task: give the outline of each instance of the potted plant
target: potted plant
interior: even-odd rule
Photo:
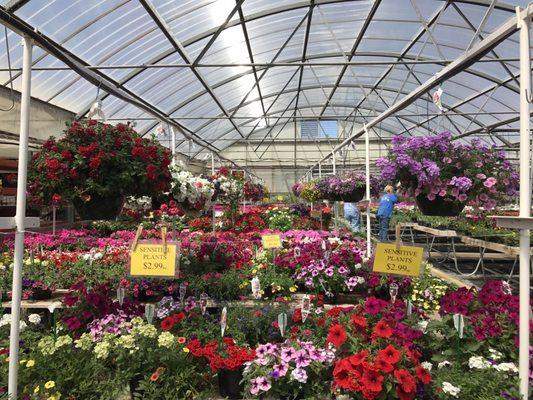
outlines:
[[[28,188],[33,202],[39,205],[56,205],[63,201],[72,201],[82,219],[114,219],[121,210],[125,196],[150,196],[168,189],[170,176],[168,168],[170,164],[170,152],[153,139],[142,138],[130,125],[123,124],[113,125],[99,123],[95,120],[73,121],[64,132],[62,137],[58,139],[52,137],[45,142],[40,151],[33,156],[29,174]]]
[[[330,349],[316,347],[312,342],[293,339],[289,339],[283,343],[267,343],[259,345],[256,350],[256,356],[254,360],[247,363],[244,373],[245,394],[247,398],[277,399],[289,400],[313,398],[325,398],[324,395],[329,392],[331,366],[336,354]]]
[[[340,175],[329,176],[317,182],[316,187],[321,194],[322,198],[333,201],[358,202],[364,198],[366,191],[366,177],[364,173],[351,172]]]
[[[492,211],[499,200],[509,197],[516,196],[518,188],[518,175],[502,151],[486,146],[478,138],[467,144],[452,142],[452,133],[444,132],[433,136],[407,138],[399,136],[392,138],[392,146],[387,157],[378,159],[376,163],[381,170],[383,179],[389,181],[399,181],[408,192],[413,194],[422,213],[428,215],[457,216],[468,203]]]
[[[204,211],[210,208],[212,203],[211,200],[215,192],[215,185],[209,180],[199,176],[195,176],[190,172],[174,166],[171,170],[171,176],[172,178],[170,191],[175,200],[186,210],[190,213]]]
[[[222,397],[232,399],[240,399],[243,388],[241,383],[243,375],[242,376],[243,365],[247,362],[253,360],[255,356],[255,351],[246,347],[238,346],[232,338],[226,337],[221,340],[216,339],[212,340],[203,347],[199,340],[195,339],[191,340],[186,346],[194,356],[206,358],[213,373],[217,373],[219,393]]]

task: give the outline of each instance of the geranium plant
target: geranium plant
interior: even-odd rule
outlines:
[[[84,217],[94,214],[97,207],[103,210],[96,217],[111,217],[117,215],[125,196],[151,196],[169,188],[170,172],[168,168],[171,160],[170,152],[153,139],[142,138],[130,125],[123,124],[113,125],[99,123],[94,120],[72,122],[64,132],[62,137],[58,139],[52,137],[44,143],[41,150],[33,156],[30,170],[28,187],[34,203],[47,205],[60,203],[65,200],[72,201]]]
[[[483,207],[489,210],[494,208],[499,200],[509,196],[516,196],[518,187],[518,174],[506,158],[504,152],[487,146],[478,139],[474,139],[471,143],[464,144],[452,141],[452,136],[450,132],[444,132],[438,135],[422,137],[408,137],[397,136],[392,139],[392,146],[387,157],[377,160],[377,166],[381,169],[383,178],[388,181],[401,182],[402,186],[414,194],[420,202],[420,197],[433,201],[437,199],[451,203],[470,204]]]

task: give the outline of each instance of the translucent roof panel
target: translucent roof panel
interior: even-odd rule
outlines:
[[[202,139],[222,149],[256,131],[264,132],[266,120],[277,129],[288,121],[287,116],[318,118],[332,117],[360,124],[367,123],[411,92],[515,15],[514,6],[527,6],[528,1],[457,0],[453,1],[409,0],[164,0],[40,0],[10,1],[0,0],[6,25],[17,19],[41,33],[41,40],[33,54],[32,96],[84,117],[97,96],[103,100],[104,110],[110,121],[133,121],[143,134],[150,134],[163,118],[167,123],[173,120],[194,137],[193,150],[189,152],[189,142],[180,140],[178,150],[202,157]],[[518,109],[518,37],[516,32],[467,68],[441,83],[444,115],[440,115],[430,96],[436,87],[381,123],[383,133],[422,134],[448,128],[458,134],[484,132],[485,128],[515,129]],[[20,90],[22,55],[19,34],[9,30],[9,60],[14,71],[10,79],[7,51],[0,52],[0,78],[4,86]],[[0,31],[0,48],[6,49],[5,36]],[[73,60],[82,68],[69,70]],[[123,98],[143,105],[141,109]],[[53,46],[56,56],[47,52]],[[103,86],[114,88],[108,94]]]

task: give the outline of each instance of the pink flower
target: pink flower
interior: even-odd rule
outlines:
[[[497,179],[493,177],[490,177],[486,179],[484,183],[483,183],[485,187],[490,188],[491,188],[497,183]]]

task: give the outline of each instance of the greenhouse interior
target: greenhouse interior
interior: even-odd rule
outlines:
[[[533,3],[517,0],[0,0],[0,371],[0,400],[240,400],[525,400],[533,398],[532,286],[533,222],[531,35]]]

